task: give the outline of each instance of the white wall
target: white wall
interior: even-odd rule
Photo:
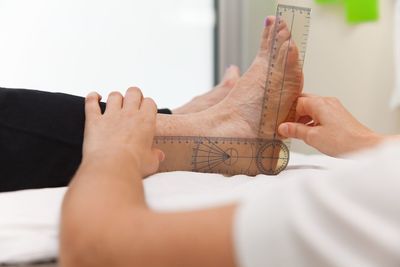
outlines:
[[[131,85],[139,85],[147,96],[152,96],[160,106],[174,107],[187,101],[197,94],[210,89],[213,83],[213,27],[215,22],[213,4],[213,0],[150,0],[146,1],[136,0],[0,0],[0,86],[38,89],[84,95],[93,90],[98,90],[105,98],[111,90],[125,91]]]
[[[281,0],[280,3],[311,7],[313,9],[311,33],[308,45],[305,67],[305,91],[321,95],[338,97],[351,112],[361,121],[374,130],[383,133],[400,133],[400,110],[394,111],[389,108],[390,99],[394,85],[394,71],[393,14],[394,0],[380,0],[380,18],[378,22],[350,25],[346,21],[344,8],[340,5],[335,4],[329,5],[317,5],[314,0]],[[275,13],[276,1],[247,0],[249,23],[244,25],[248,36],[245,40],[244,60],[248,65],[254,56],[258,46],[259,32],[262,27],[262,21],[265,15]],[[316,152],[299,142],[294,142],[292,147],[295,151],[308,152]],[[256,10],[253,17],[250,10]]]

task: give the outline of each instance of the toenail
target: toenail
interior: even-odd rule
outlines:
[[[266,17],[264,24],[265,26],[266,27],[270,25],[272,21],[270,17]]]

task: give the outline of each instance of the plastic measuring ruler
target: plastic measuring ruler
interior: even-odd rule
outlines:
[[[252,176],[260,174],[277,175],[287,167],[290,155],[288,146],[290,142],[281,138],[276,131],[281,123],[295,120],[295,108],[298,95],[288,96],[288,85],[290,81],[287,80],[286,71],[289,66],[287,59],[291,45],[287,46],[286,56],[283,69],[277,69],[278,37],[278,31],[280,23],[286,23],[290,35],[289,44],[295,44],[299,50],[298,67],[302,70],[305,57],[310,26],[311,9],[300,7],[284,5],[278,5],[277,9],[275,27],[273,31],[274,37],[271,44],[272,49],[268,57],[268,68],[265,74],[266,80],[265,92],[260,119],[258,138],[253,139],[198,136],[159,136],[154,138],[154,146],[164,151],[166,155],[165,161],[160,165],[159,172],[178,171],[190,171],[208,173],[219,173],[229,175],[242,174]]]

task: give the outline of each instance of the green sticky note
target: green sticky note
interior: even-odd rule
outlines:
[[[378,0],[345,0],[346,9],[347,15],[347,19],[349,22],[356,23],[360,22],[373,21],[377,20],[379,16],[378,5]]]

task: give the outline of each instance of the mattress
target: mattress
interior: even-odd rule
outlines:
[[[147,203],[152,209],[160,211],[183,211],[210,207],[239,201],[244,196],[249,193],[261,183],[278,183],[286,179],[295,179],[300,176],[318,176],[327,171],[340,160],[320,155],[314,155],[310,156],[292,153],[288,168],[277,176],[270,176],[260,175],[256,177],[251,177],[240,175],[231,177],[215,174],[204,174],[188,172],[176,172],[157,174],[148,178],[144,181]],[[27,190],[0,194],[0,264],[8,263],[12,266],[39,266],[46,267],[57,265],[48,261],[55,261],[58,256],[58,229],[61,204],[66,188]],[[27,265],[33,262],[46,262],[41,264]]]

